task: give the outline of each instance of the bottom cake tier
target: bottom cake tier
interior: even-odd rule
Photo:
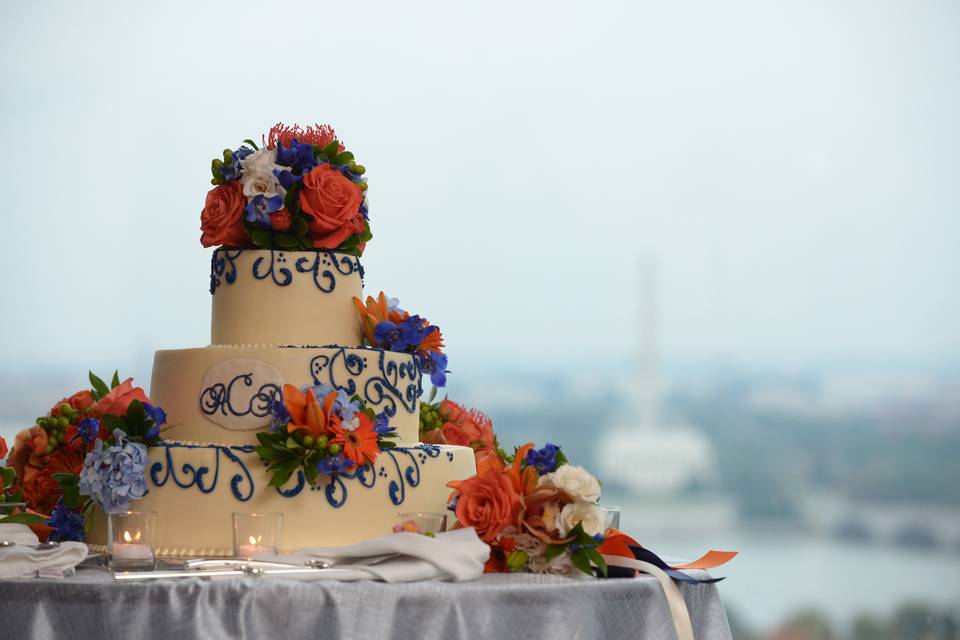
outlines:
[[[131,505],[132,510],[157,512],[156,554],[163,556],[232,556],[232,513],[282,513],[282,551],[287,552],[307,547],[344,545],[390,533],[402,512],[432,512],[448,514],[448,526],[453,523],[454,514],[446,509],[450,492],[447,482],[469,478],[475,473],[474,452],[468,447],[419,444],[384,450],[375,462],[348,474],[321,476],[315,486],[306,483],[302,472],[294,475],[284,487],[268,487],[270,478],[265,464],[250,445],[222,445],[169,441],[150,449],[147,471],[148,494]],[[105,517],[98,517],[96,530],[90,541],[102,545],[106,539]]]

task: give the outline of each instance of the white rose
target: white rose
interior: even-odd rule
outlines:
[[[273,172],[275,170],[286,170],[290,168],[276,164],[276,149],[261,149],[240,160],[240,165],[242,170],[240,179],[244,195],[250,198],[260,195],[269,198],[279,195],[284,196],[286,191],[280,184]]]
[[[573,498],[595,503],[599,500],[601,490],[599,481],[583,468],[579,466],[565,464],[553,472],[540,477],[538,486],[551,486],[563,490]]]
[[[593,503],[582,501],[578,501],[565,505],[556,520],[557,528],[561,536],[565,536],[579,523],[587,534],[593,536],[603,533],[606,529],[606,518],[599,506]]]

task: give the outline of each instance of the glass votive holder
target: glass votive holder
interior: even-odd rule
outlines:
[[[398,524],[394,531],[412,531],[429,535],[433,535],[446,531],[447,515],[443,513],[427,512],[405,512],[398,515]]]
[[[283,515],[279,513],[233,513],[233,528],[234,556],[238,558],[253,559],[274,557],[278,556],[281,546],[282,524]]]
[[[620,529],[620,524],[621,508],[618,506],[609,506],[601,505],[600,508],[606,519],[606,528],[611,528]]]
[[[157,515],[154,511],[125,511],[108,514],[109,521],[108,542],[108,555],[110,567],[116,570],[153,570],[156,565],[154,549]]]

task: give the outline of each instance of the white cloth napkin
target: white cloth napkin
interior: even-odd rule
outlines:
[[[17,546],[0,548],[0,579],[23,578],[37,577],[39,573],[43,577],[61,577],[72,572],[78,564],[86,558],[88,551],[86,544],[75,542],[64,542],[54,549],[38,550],[34,548],[40,541],[28,526],[21,524],[0,524],[0,541],[14,541]]]
[[[333,560],[336,571],[329,571],[328,577],[339,580],[358,580],[369,579],[387,582],[405,582],[435,579],[459,582],[479,579],[483,572],[484,564],[490,553],[489,547],[479,539],[474,529],[466,528],[437,534],[435,538],[410,532],[397,533],[342,547],[324,547],[308,548],[278,559],[282,561],[300,564],[312,559]],[[317,572],[314,579],[324,579],[325,572]],[[396,558],[381,559],[389,554],[398,554]],[[369,559],[371,563],[364,563],[364,559]]]

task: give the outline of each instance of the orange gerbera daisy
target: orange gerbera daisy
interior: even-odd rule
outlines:
[[[312,389],[307,389],[305,394],[292,385],[285,384],[283,388],[283,398],[284,404],[290,416],[290,421],[287,428],[289,434],[301,430],[316,438],[323,435],[329,430],[340,424],[340,417],[332,413],[332,408],[337,398],[337,391],[332,391],[323,398],[322,405],[316,398]]]
[[[361,321],[363,332],[367,342],[372,345],[377,345],[374,333],[378,323],[388,320],[395,323],[399,323],[409,318],[409,313],[398,309],[390,310],[388,299],[382,290],[377,297],[368,296],[365,304],[358,296],[352,299]]]
[[[428,353],[433,352],[438,353],[442,353],[444,344],[441,332],[439,328],[435,328],[434,330],[428,332],[425,337],[417,348],[418,352]]]
[[[373,422],[365,413],[361,412],[356,415],[359,419],[359,426],[352,431],[344,429],[342,423],[338,422],[329,429],[334,436],[330,442],[341,446],[344,456],[359,466],[374,462],[380,451],[378,443],[378,435],[373,429]]]

